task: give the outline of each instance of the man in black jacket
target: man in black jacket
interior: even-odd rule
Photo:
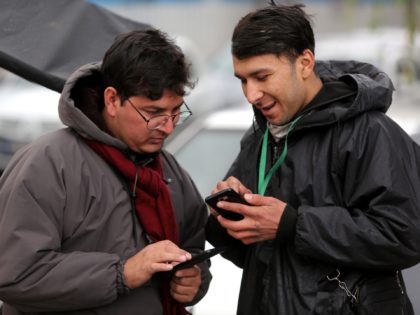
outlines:
[[[243,269],[243,274],[237,314],[291,315],[297,314],[412,314],[412,307],[406,293],[400,270],[417,264],[420,260],[420,201],[419,148],[402,129],[385,114],[391,102],[393,87],[387,75],[371,65],[357,62],[315,62],[315,43],[310,21],[301,6],[278,6],[274,4],[244,16],[235,27],[232,39],[232,51],[235,76],[239,78],[245,95],[255,112],[255,123],[241,141],[241,151],[229,171],[225,180],[218,183],[213,192],[231,187],[243,196],[250,205],[245,205],[220,201],[217,206],[243,215],[244,219],[236,221],[226,219],[213,210],[207,225],[207,239],[215,246],[228,245],[234,248],[223,256]]]

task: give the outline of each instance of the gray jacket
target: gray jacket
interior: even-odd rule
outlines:
[[[123,261],[140,250],[147,244],[142,232],[142,228],[133,212],[131,201],[125,186],[117,174],[81,139],[81,135],[112,145],[122,150],[128,149],[125,144],[99,129],[74,103],[70,96],[71,89],[79,78],[90,75],[99,65],[92,64],[81,68],[70,77],[62,93],[59,108],[61,120],[69,127],[43,136],[15,154],[0,180],[0,300],[5,301],[3,315],[48,313],[52,314],[137,314],[162,314],[159,286],[159,274],[155,275],[148,283],[130,292],[122,289],[121,270]],[[192,180],[169,153],[161,152],[164,169],[164,176],[168,181],[180,234],[180,246],[192,253],[201,251],[204,247],[204,226],[207,216],[206,207]],[[202,285],[194,303],[201,299],[206,293],[211,277],[206,263],[201,266],[203,279]]]

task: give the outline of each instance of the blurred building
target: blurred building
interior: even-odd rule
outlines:
[[[186,36],[192,40],[200,49],[205,59],[209,58],[219,51],[230,39],[234,26],[240,18],[251,10],[268,4],[270,0],[87,0],[93,3],[103,6],[117,13],[132,19],[153,25],[171,34]],[[420,10],[420,0],[408,0],[402,1],[392,0],[278,0],[275,3],[284,4],[304,4],[307,8],[308,13],[312,15],[314,29],[318,39],[332,33],[340,33],[356,28],[399,27],[406,27],[406,22],[409,14],[414,15]]]

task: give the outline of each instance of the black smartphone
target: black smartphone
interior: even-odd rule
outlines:
[[[243,215],[235,212],[219,208],[217,206],[218,201],[226,201],[235,203],[239,203],[249,205],[238,193],[231,188],[227,188],[209,196],[205,198],[205,202],[216,211],[225,218],[230,220],[237,221],[244,219]]]
[[[227,247],[216,247],[218,248],[214,248],[206,250],[198,254],[191,256],[193,257],[189,260],[174,266],[174,267],[171,272],[177,272],[175,271],[191,267],[207,259],[225,251]]]

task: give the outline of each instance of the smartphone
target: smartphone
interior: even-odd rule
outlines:
[[[219,208],[217,206],[218,201],[226,201],[235,203],[239,203],[249,205],[238,193],[231,188],[227,188],[209,196],[205,198],[205,202],[216,211],[225,218],[230,220],[237,221],[244,219],[243,215],[235,212]]]
[[[191,267],[203,261],[220,253],[221,253],[227,249],[227,247],[216,247],[218,248],[214,248],[206,250],[198,254],[191,256],[193,257],[189,260],[174,266],[174,267],[171,272],[177,272],[175,271]]]

